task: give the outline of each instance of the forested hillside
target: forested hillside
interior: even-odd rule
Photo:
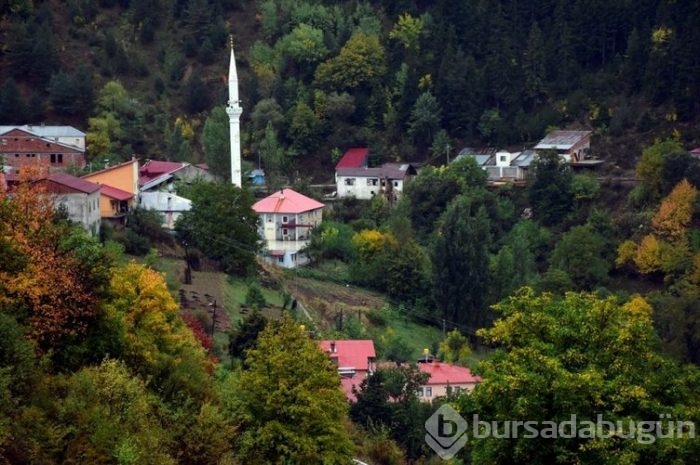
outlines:
[[[700,88],[700,6],[694,1],[511,0],[418,2],[414,1],[367,2],[207,0],[71,0],[67,2],[16,0],[1,3],[0,120],[3,124],[34,122],[69,123],[88,131],[92,159],[125,158],[133,153],[150,158],[206,160],[216,168],[226,166],[226,116],[217,106],[224,105],[228,35],[233,34],[242,86],[244,157],[257,165],[258,154],[271,176],[300,172],[304,166],[331,167],[333,157],[352,145],[367,144],[383,159],[433,159],[463,145],[523,146],[541,138],[548,127],[580,127],[596,129],[594,153],[624,168],[632,167],[643,146],[677,128],[685,145],[700,142],[697,126]]]

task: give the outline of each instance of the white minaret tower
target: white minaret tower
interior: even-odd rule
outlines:
[[[231,35],[230,40],[230,62],[228,80],[229,101],[226,110],[229,117],[230,131],[231,167],[231,183],[242,188],[241,167],[240,127],[240,117],[243,110],[240,105],[238,89],[238,83],[233,44],[233,39]]]

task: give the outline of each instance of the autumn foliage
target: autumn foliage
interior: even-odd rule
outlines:
[[[61,241],[67,234],[67,229],[53,224],[54,210],[52,199],[32,181],[41,174],[27,169],[24,173],[18,188],[9,193],[0,193],[0,225],[0,234],[12,247],[14,258],[13,262],[0,264],[0,279],[4,287],[5,299],[9,299],[21,319],[27,319],[31,330],[30,336],[42,351],[58,346],[64,338],[74,337],[84,333],[90,323],[96,317],[97,305],[96,297],[88,286],[89,282],[83,279],[81,264],[70,251],[60,246]]]

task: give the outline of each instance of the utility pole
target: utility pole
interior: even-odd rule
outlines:
[[[216,314],[217,304],[216,300],[212,300],[214,301],[210,304],[212,307],[212,319],[211,332],[211,336],[213,339],[216,323]]]
[[[442,329],[443,337],[445,337],[446,333],[446,322],[444,318],[442,320]]]
[[[192,272],[190,262],[190,258],[188,250],[188,244],[187,240],[183,240],[183,245],[185,248],[185,258],[186,262],[185,279],[185,284],[192,284]]]
[[[451,164],[450,163],[450,150],[451,148],[449,143],[448,141],[445,148],[447,165]]]

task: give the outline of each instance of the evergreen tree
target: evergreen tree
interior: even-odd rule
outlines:
[[[528,197],[532,206],[534,217],[540,220],[543,225],[548,226],[554,225],[561,221],[571,210],[573,206],[573,197],[571,188],[572,174],[566,162],[562,160],[556,152],[545,152],[538,157],[532,168],[531,180],[528,189]]]
[[[472,331],[482,327],[491,320],[485,303],[489,285],[489,248],[491,244],[490,221],[483,205],[474,213],[473,199],[466,195],[461,195],[450,204],[440,220],[431,248],[433,297],[440,316],[450,322],[464,325]]]

